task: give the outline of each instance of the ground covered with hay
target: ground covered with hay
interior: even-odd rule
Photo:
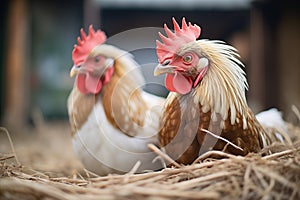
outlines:
[[[274,144],[263,151],[271,150],[273,154],[265,156],[261,154],[250,154],[245,157],[229,155],[222,152],[209,152],[199,157],[194,164],[187,166],[176,165],[172,168],[166,168],[160,171],[140,174],[134,174],[135,168],[129,173],[124,175],[110,175],[101,177],[85,170],[77,160],[72,152],[68,125],[64,123],[43,124],[34,129],[23,130],[22,133],[9,133],[3,127],[0,131],[0,199],[100,199],[175,199],[300,199],[300,129],[296,126],[288,125],[292,136],[292,145]],[[158,149],[154,149],[159,155],[164,156]],[[212,159],[216,155],[223,159]],[[12,144],[9,140],[8,134],[12,137]]]

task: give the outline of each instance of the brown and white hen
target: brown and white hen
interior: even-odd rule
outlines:
[[[243,65],[238,59],[238,55],[235,48],[220,41],[204,40],[206,39],[196,40],[200,36],[201,28],[197,25],[187,24],[184,18],[182,20],[182,26],[181,28],[173,17],[174,33],[165,24],[164,29],[167,37],[159,33],[162,42],[157,41],[157,53],[160,64],[156,67],[154,75],[166,74],[165,84],[170,93],[165,103],[161,126],[162,128],[159,133],[159,141],[161,146],[172,158],[180,163],[189,164],[193,162],[200,154],[213,149],[239,155],[245,155],[251,152],[258,152],[273,141],[277,141],[283,138],[276,135],[268,134],[258,121],[248,106],[245,95],[245,91],[248,87],[247,81],[245,77],[245,73],[242,69]]]
[[[105,44],[106,38],[105,33],[100,30],[94,31],[91,25],[87,36],[81,28],[81,35],[82,39],[78,38],[78,45],[75,45],[72,55],[74,65],[70,73],[70,76],[77,75],[74,87],[68,99],[68,106],[69,118],[71,126],[73,147],[75,152],[86,168],[100,175],[105,175],[109,173],[124,173],[130,171],[137,162],[142,163],[136,172],[141,172],[145,170],[155,170],[162,166],[158,163],[151,163],[156,154],[149,151],[147,147],[147,143],[152,143],[157,144],[157,134],[159,126],[158,122],[161,112],[161,106],[165,99],[163,99],[143,91],[144,81],[139,65],[135,62],[130,54],[112,45]]]

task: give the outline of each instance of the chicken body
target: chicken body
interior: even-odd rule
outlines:
[[[125,173],[130,171],[137,162],[141,162],[137,172],[141,172],[145,170],[155,170],[161,168],[160,163],[152,163],[155,156],[146,146],[150,143],[157,144],[157,134],[159,126],[159,118],[161,114],[161,107],[164,99],[145,92],[142,89],[144,81],[138,65],[133,59],[130,54],[113,46],[105,44],[97,44],[80,63],[72,68],[71,75],[77,74],[75,85],[68,99],[68,109],[73,139],[72,139],[74,150],[82,162],[84,167],[100,175],[105,175],[111,173]]]
[[[246,101],[245,92],[248,86],[244,72],[240,67],[244,65],[237,59],[238,55],[233,47],[227,45],[220,41],[200,40],[196,40],[200,34],[200,27],[186,23],[184,18],[182,22],[182,29],[173,18],[175,32],[170,31],[165,24],[165,31],[168,38],[160,34],[161,38],[164,43],[157,41],[157,52],[160,64],[155,69],[155,75],[166,74],[166,87],[171,91],[164,106],[164,113],[162,119],[162,128],[159,133],[159,141],[162,148],[175,160],[180,163],[189,164],[193,162],[200,154],[213,149],[239,155],[245,155],[251,152],[258,152],[264,147],[270,144],[276,137],[271,138],[260,124],[248,106]]]

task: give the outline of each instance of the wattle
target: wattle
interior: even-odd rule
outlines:
[[[77,86],[81,93],[86,94],[96,94],[100,92],[103,86],[104,85],[109,82],[113,74],[114,69],[112,67],[106,71],[103,77],[98,77],[92,76],[88,73],[84,74],[79,74],[77,77]]]
[[[193,82],[192,84],[192,80],[188,77],[182,75],[181,73],[175,72],[175,74],[167,74],[165,79],[166,87],[169,91],[176,92],[182,94],[186,94],[190,92],[192,88]]]
[[[102,88],[103,83],[102,83],[101,79],[97,77],[93,77],[88,74],[79,74],[77,78],[77,86],[81,93],[88,94],[96,94],[100,92]]]

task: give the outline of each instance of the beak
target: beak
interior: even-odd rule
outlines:
[[[160,64],[158,64],[155,69],[154,72],[154,76],[156,76],[167,73],[174,73],[176,67],[174,66],[168,65],[164,66]]]
[[[72,77],[80,72],[80,65],[76,66],[74,65],[71,70],[70,73],[70,77]]]

